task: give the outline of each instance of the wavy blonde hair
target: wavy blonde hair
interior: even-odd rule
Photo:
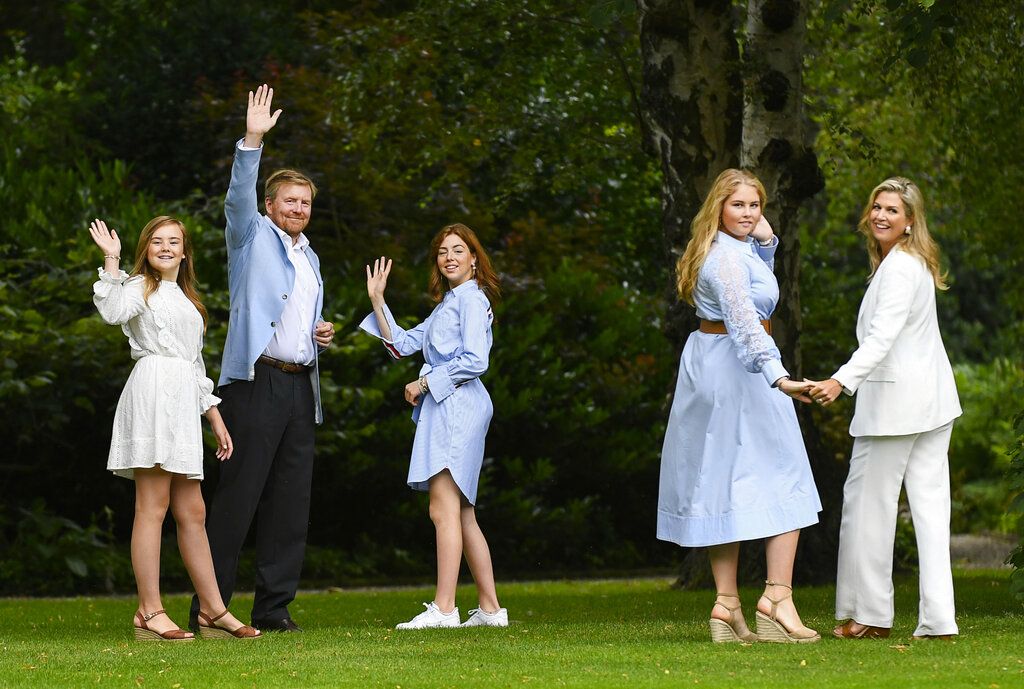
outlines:
[[[144,300],[148,303],[148,298],[159,288],[162,276],[148,261],[148,247],[157,229],[169,224],[176,225],[182,233],[182,259],[178,272],[176,281],[183,294],[193,303],[202,318],[204,330],[205,331],[208,319],[207,311],[202,302],[196,286],[197,281],[194,269],[193,247],[184,224],[179,220],[170,216],[157,216],[148,222],[140,234],[136,250],[136,261],[131,275],[141,275],[144,279]]]
[[[924,261],[932,276],[936,288],[940,290],[949,289],[946,280],[947,274],[941,270],[939,247],[931,236],[927,226],[923,196],[919,188],[909,179],[901,177],[890,177],[875,187],[871,193],[858,224],[858,230],[865,235],[871,268],[868,280],[873,278],[883,258],[882,248],[878,240],[872,235],[870,217],[872,208],[879,194],[886,192],[896,193],[900,198],[911,226],[911,233],[901,235],[896,244],[904,251],[919,257]]]
[[[757,191],[763,212],[766,200],[766,194],[763,184],[749,171],[737,169],[726,169],[716,178],[701,207],[691,223],[691,236],[682,256],[678,259],[676,267],[677,281],[677,293],[682,300],[694,305],[693,296],[700,270],[703,265],[720,228],[722,210],[727,199],[742,185],[751,186]]]

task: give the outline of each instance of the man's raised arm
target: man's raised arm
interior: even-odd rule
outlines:
[[[227,222],[226,237],[229,247],[236,248],[251,240],[258,211],[258,199],[256,188],[263,136],[274,127],[283,110],[279,109],[271,114],[273,89],[263,83],[255,92],[249,91],[245,136],[236,148],[230,183],[225,202],[225,213]]]

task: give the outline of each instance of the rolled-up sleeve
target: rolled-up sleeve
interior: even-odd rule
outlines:
[[[385,339],[380,330],[375,313],[373,312],[366,316],[358,327],[365,332],[380,339],[391,356],[396,359],[411,355],[419,351],[422,347],[426,321],[409,330],[404,329],[398,326],[393,315],[385,303],[382,309],[392,334],[392,340]]]

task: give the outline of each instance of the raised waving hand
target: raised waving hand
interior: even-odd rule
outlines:
[[[279,109],[271,113],[274,89],[263,83],[255,92],[250,91],[248,95],[248,105],[246,119],[246,125],[245,146],[249,148],[258,148],[264,135],[275,126],[283,110]]]
[[[367,285],[367,291],[372,305],[376,308],[383,303],[387,280],[392,267],[392,260],[383,256],[374,261],[373,267],[366,265]]]
[[[100,219],[96,219],[90,223],[89,232],[93,240],[104,253],[104,270],[111,274],[117,274],[119,269],[121,253],[121,242],[115,230],[108,228],[105,222]]]
[[[384,294],[387,282],[392,266],[392,260],[383,256],[375,260],[372,269],[370,265],[366,265],[367,285],[367,290],[376,318],[381,335],[387,342],[392,340],[392,332],[384,311]]]

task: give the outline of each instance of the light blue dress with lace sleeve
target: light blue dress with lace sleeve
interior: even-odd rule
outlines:
[[[770,319],[779,298],[778,284],[772,271],[778,240],[766,247],[719,232],[701,269],[693,296],[699,318],[724,322],[727,335],[692,332],[684,348],[662,453],[657,526],[657,538],[692,547],[721,544],[775,535],[814,524],[821,507],[791,399],[772,385],[787,374],[778,348],[759,321]]]

